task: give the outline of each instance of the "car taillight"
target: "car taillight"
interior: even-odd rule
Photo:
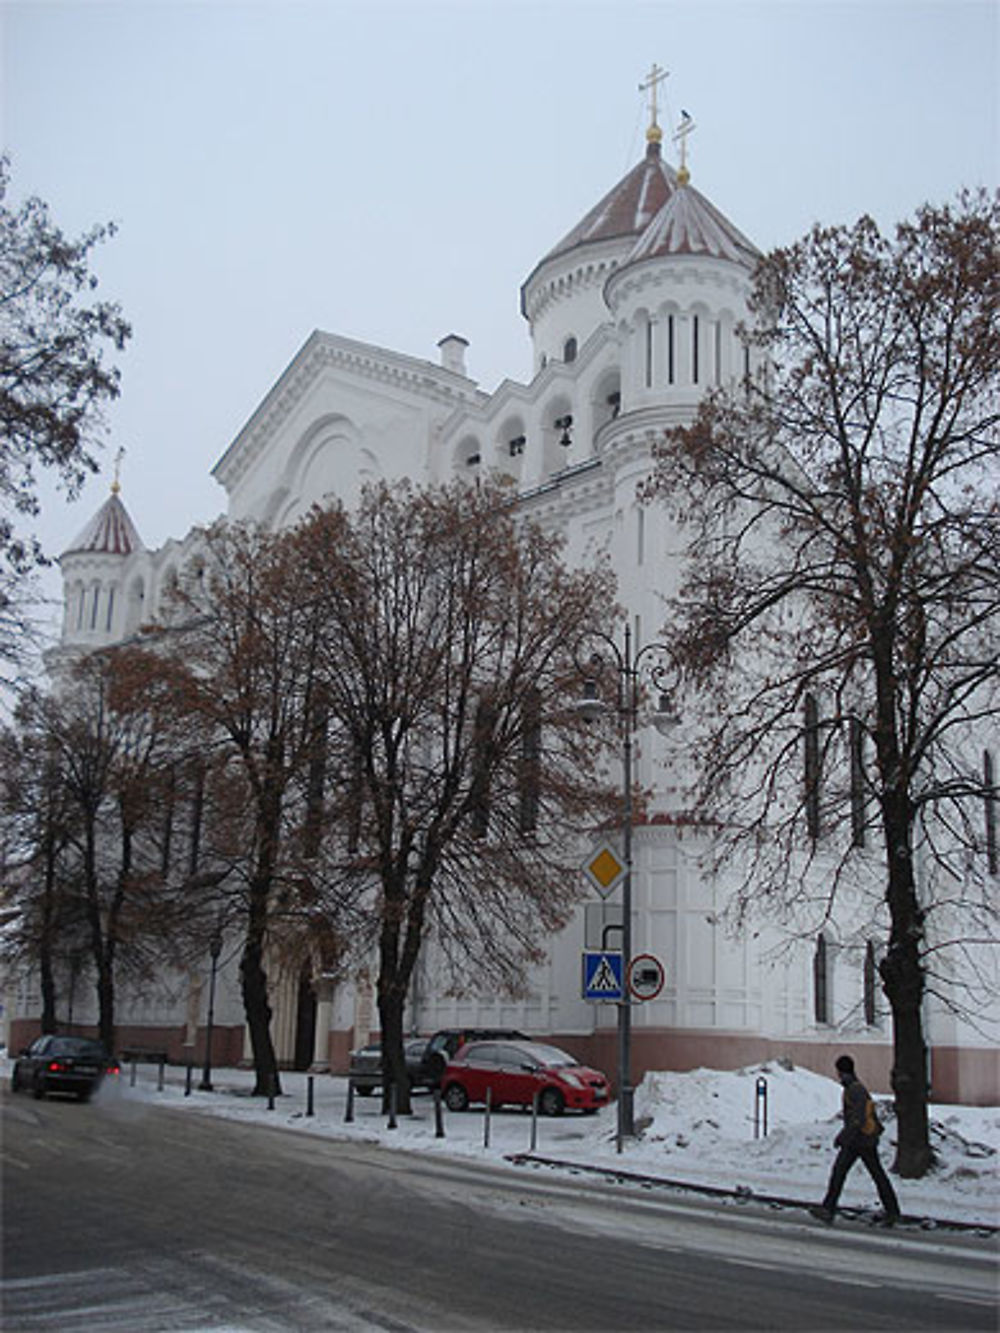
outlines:
[[[116,1061],[108,1066],[107,1073],[114,1075],[120,1075],[120,1066]]]
[[[49,1072],[62,1072],[66,1067],[62,1061],[54,1060],[49,1062],[48,1069]]]

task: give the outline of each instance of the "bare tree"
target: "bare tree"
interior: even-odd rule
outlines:
[[[24,697],[18,715],[22,749],[45,757],[35,817],[42,821],[38,849],[46,873],[40,885],[43,917],[58,885],[60,948],[78,954],[79,935],[85,939],[97,991],[99,1036],[109,1050],[114,1047],[116,982],[123,966],[145,974],[164,957],[164,879],[155,846],[156,823],[176,736],[163,701],[148,687],[143,655],[125,651],[94,653],[78,661],[56,691],[46,696],[36,692]],[[7,787],[4,800],[18,795]]]
[[[289,541],[254,527],[220,523],[205,534],[204,561],[181,578],[172,600],[175,623],[159,643],[159,670],[170,684],[174,707],[199,739],[207,774],[199,874],[217,883],[227,877],[226,908],[229,921],[241,920],[244,934],[240,971],[244,1007],[253,1050],[256,1096],[281,1091],[271,1032],[267,961],[296,907],[303,881],[296,868],[300,854],[303,812],[298,791],[314,751],[316,656],[315,610],[304,599],[301,574]]]
[[[705,701],[706,742],[699,746],[698,809],[719,831],[721,854],[746,869],[738,907],[826,918],[845,887],[881,879],[888,940],[879,968],[893,1017],[893,1082],[899,1124],[898,1171],[920,1177],[933,1161],[928,1137],[926,1055],[920,1004],[947,945],[968,950],[951,968],[961,976],[980,944],[996,940],[996,848],[988,833],[997,792],[988,753],[997,736],[1000,565],[998,437],[1000,342],[1000,204],[983,194],[964,194],[951,207],[925,207],[887,239],[867,217],[851,228],[822,228],[762,261],[756,277],[756,329],[747,341],[765,354],[766,372],[706,398],[692,427],[671,431],[661,446],[651,493],[672,505],[690,541],[690,565],[671,617],[680,662]]]
[[[37,697],[29,693],[22,697],[15,724],[0,733],[0,818],[3,830],[3,863],[7,910],[13,914],[3,937],[3,952],[10,966],[38,968],[42,1004],[41,1031],[48,1034],[57,1031],[58,975],[68,957],[75,957],[80,945],[79,920],[74,897],[65,880],[65,858],[71,830],[71,807],[43,730],[32,723],[38,721]]]
[[[40,470],[52,472],[71,497],[78,493],[87,475],[97,470],[95,451],[103,431],[102,407],[119,394],[119,370],[103,363],[105,346],[121,353],[131,333],[116,303],[90,300],[98,281],[90,269],[91,251],[114,232],[114,226],[98,226],[76,239],[69,238],[52,222],[45,202],[31,197],[15,210],[5,205],[9,179],[9,159],[0,156],[0,661],[19,662],[28,620],[26,575],[45,556],[36,540],[21,525],[39,512],[37,482]]]
[[[564,923],[578,893],[580,836],[615,807],[599,769],[607,735],[591,730],[570,704],[578,683],[572,650],[585,630],[602,621],[614,599],[608,572],[568,570],[559,557],[559,541],[515,517],[508,492],[498,487],[458,485],[420,490],[405,484],[368,489],[356,513],[338,506],[316,514],[296,532],[297,559],[314,600],[322,645],[318,661],[327,726],[328,776],[324,841],[316,872],[355,943],[378,949],[377,990],[383,1049],[404,1112],[410,1110],[403,1052],[404,1007],[422,945],[430,932],[458,974],[474,963],[480,988],[490,981],[509,993],[523,985],[525,963],[542,957],[548,932]]]

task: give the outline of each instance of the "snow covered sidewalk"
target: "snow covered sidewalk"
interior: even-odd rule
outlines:
[[[638,1136],[617,1153],[615,1105],[592,1117],[538,1118],[535,1151],[538,1157],[704,1187],[811,1202],[821,1199],[834,1154],[832,1142],[840,1124],[840,1084],[810,1071],[776,1062],[735,1071],[700,1069],[689,1073],[648,1073],[634,1094]],[[482,1108],[460,1113],[442,1112],[444,1137],[438,1137],[432,1097],[415,1095],[413,1114],[389,1128],[378,1098],[354,1097],[354,1121],[346,1122],[347,1080],[336,1076],[282,1072],[282,1093],[270,1110],[266,1099],[251,1097],[252,1071],[228,1069],[212,1071],[213,1092],[197,1091],[201,1070],[195,1070],[189,1095],[183,1068],[168,1067],[163,1091],[158,1090],[156,1068],[139,1066],[135,1087],[124,1069],[118,1095],[158,1101],[174,1109],[256,1122],[328,1138],[380,1142],[387,1147],[496,1161],[531,1151],[532,1117],[525,1111],[504,1108],[487,1119]],[[980,1108],[936,1104],[932,1109],[932,1139],[939,1160],[936,1169],[922,1181],[894,1180],[904,1215],[997,1228],[1000,1221],[1000,1107]],[[843,1207],[878,1210],[875,1189],[860,1162],[850,1175],[841,1200]],[[879,1106],[887,1128],[880,1147],[884,1163],[892,1165],[896,1136],[891,1101]],[[767,1134],[764,1130],[762,1086],[766,1091]],[[314,1114],[307,1115],[310,1079]]]

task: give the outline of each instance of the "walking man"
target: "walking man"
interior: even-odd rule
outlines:
[[[826,1194],[822,1204],[809,1210],[812,1215],[827,1223],[833,1222],[839,1197],[850,1169],[860,1157],[877,1188],[884,1210],[882,1220],[886,1226],[892,1226],[900,1216],[898,1199],[878,1156],[878,1138],[883,1128],[877,1117],[874,1103],[866,1088],[856,1076],[853,1058],[845,1054],[836,1059],[836,1068],[843,1087],[843,1126],[833,1144],[839,1150],[833,1165]]]

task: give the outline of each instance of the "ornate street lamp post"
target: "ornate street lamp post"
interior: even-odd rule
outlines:
[[[621,725],[623,776],[622,813],[622,844],[623,858],[621,943],[623,966],[623,994],[618,1013],[618,1055],[617,1146],[620,1153],[625,1138],[634,1136],[634,1091],[631,1080],[631,1000],[627,985],[629,964],[632,956],[632,896],[634,804],[633,797],[633,741],[638,715],[641,673],[646,672],[658,692],[655,726],[664,731],[677,722],[670,695],[661,688],[669,672],[669,650],[665,644],[649,643],[633,651],[631,627],[626,620],[622,648],[601,631],[592,631],[584,641],[592,645],[598,642],[606,649],[617,676],[616,709]],[[585,696],[581,706],[585,716],[597,717],[607,706],[598,698],[596,681],[592,673],[585,681]],[[603,664],[603,651],[595,651],[590,658],[590,672]]]
[[[202,1079],[199,1085],[199,1090],[212,1091],[211,1070],[215,991],[218,962],[222,947],[221,929],[217,927],[211,938],[209,947],[211,961],[209,994],[206,1027],[205,1059]]]

